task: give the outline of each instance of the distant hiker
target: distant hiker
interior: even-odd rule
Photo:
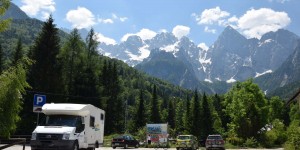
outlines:
[[[151,143],[151,136],[149,134],[147,138],[148,144],[149,146]]]

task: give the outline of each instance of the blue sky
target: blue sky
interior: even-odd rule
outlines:
[[[149,39],[161,32],[171,32],[179,38],[183,36],[187,36],[198,45],[199,44],[203,47],[212,45],[219,35],[227,25],[231,25],[242,34],[248,38],[256,37],[260,38],[262,34],[282,28],[287,29],[300,36],[300,0],[11,0],[16,4],[31,17],[43,20],[52,14],[57,27],[70,29],[77,28],[85,28],[90,29],[92,26],[98,34],[98,40],[110,44],[114,44],[119,43],[131,35],[138,35],[143,39]]]

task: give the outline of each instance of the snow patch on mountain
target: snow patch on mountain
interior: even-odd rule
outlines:
[[[268,43],[272,42],[274,40],[270,39],[268,39],[262,42],[259,42],[259,46],[257,47],[260,47],[265,44]]]
[[[233,83],[237,81],[232,77],[233,78],[231,78],[225,82],[229,83]]]
[[[148,48],[150,47],[147,45],[144,46],[139,48],[139,52],[137,52],[141,55],[136,55],[131,53],[131,52],[127,50],[125,51],[128,55],[130,58],[129,58],[130,60],[141,61],[139,62],[143,61],[143,59],[147,58],[150,54],[150,50]]]
[[[206,82],[213,83],[210,79],[205,79],[204,81]]]
[[[272,73],[274,71],[270,70],[268,70],[262,73],[260,73],[256,72],[256,74],[255,78],[256,78],[265,74]]]
[[[178,40],[177,42],[171,45],[167,45],[167,46],[160,48],[163,50],[167,52],[173,52],[173,54],[176,58],[176,53],[180,50],[178,48],[179,42]]]

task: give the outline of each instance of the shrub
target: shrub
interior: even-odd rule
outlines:
[[[296,150],[300,149],[300,120],[294,120],[290,125],[287,130],[287,134],[288,136],[287,140],[284,146],[285,150]]]
[[[255,148],[259,146],[258,142],[257,141],[254,137],[250,137],[252,138],[247,138],[244,144],[245,147]]]

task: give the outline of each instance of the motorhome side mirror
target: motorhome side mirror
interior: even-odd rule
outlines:
[[[85,128],[84,124],[79,125],[77,128],[76,126],[76,131],[74,132],[78,133],[82,133],[80,132],[84,131],[84,126]]]

